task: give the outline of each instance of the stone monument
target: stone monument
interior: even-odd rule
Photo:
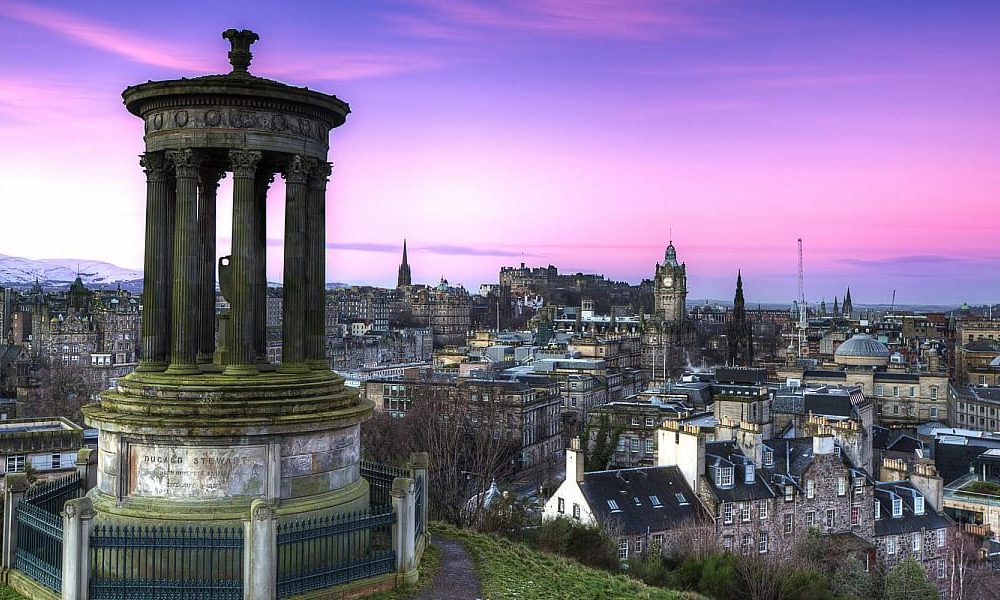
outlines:
[[[368,509],[369,483],[359,475],[360,425],[372,413],[371,403],[344,389],[342,380],[330,371],[324,344],[325,276],[325,191],[331,167],[327,161],[329,132],[344,123],[350,107],[334,96],[254,76],[249,71],[256,33],[231,29],[222,34],[231,44],[231,73],[138,84],[123,91],[125,107],[145,123],[145,151],[139,159],[147,180],[141,360],[139,367],[85,411],[86,422],[100,431],[97,486],[89,493],[99,521],[115,523],[237,523],[246,517],[253,501],[267,500],[280,518]],[[266,270],[265,256],[268,189],[277,173],[285,179],[283,344],[281,364],[268,364],[265,351]],[[231,252],[218,263],[223,294],[232,308],[216,319],[216,211],[218,182],[228,172],[233,176]]]

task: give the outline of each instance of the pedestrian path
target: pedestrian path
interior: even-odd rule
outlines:
[[[455,540],[437,534],[434,538],[434,545],[441,550],[441,569],[430,583],[419,591],[413,600],[477,600],[481,599],[480,583],[471,558],[466,550]]]

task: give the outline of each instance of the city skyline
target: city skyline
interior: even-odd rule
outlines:
[[[818,7],[783,2],[755,9],[715,4],[513,2],[501,5],[420,1],[350,6],[303,5],[300,11],[249,20],[222,7],[186,4],[151,21],[152,10],[120,2],[81,9],[71,3],[0,2],[0,51],[20,59],[0,65],[0,123],[7,141],[0,150],[0,201],[6,218],[0,226],[0,253],[37,258],[98,259],[134,269],[142,264],[143,177],[135,162],[142,124],[120,106],[120,90],[137,81],[226,72],[225,45],[218,32],[235,24],[261,33],[251,72],[338,94],[355,111],[331,137],[329,281],[392,285],[405,236],[415,281],[432,284],[441,276],[472,289],[495,278],[500,265],[556,266],[563,272],[596,272],[634,283],[650,276],[671,236],[689,270],[691,297],[728,298],[741,268],[748,299],[790,303],[796,295],[796,237],[805,239],[806,299],[830,301],[850,286],[857,302],[910,303],[980,303],[996,299],[1000,281],[983,276],[999,267],[997,199],[1000,89],[995,36],[1000,10],[988,4]],[[280,275],[281,201],[271,199],[269,278]],[[228,202],[220,201],[220,247],[228,248]],[[279,178],[272,198],[283,197]]]

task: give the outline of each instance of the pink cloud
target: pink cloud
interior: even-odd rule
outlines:
[[[296,59],[284,56],[279,59],[259,61],[259,69],[272,76],[296,79],[326,80],[337,81],[387,77],[407,73],[437,69],[444,65],[444,61],[434,57],[413,52],[400,53],[396,52],[375,52],[330,54],[324,53],[322,57],[310,56],[303,56]]]
[[[210,64],[183,51],[178,47],[153,41],[145,36],[139,36],[110,26],[95,22],[59,10],[11,2],[4,4],[6,16],[49,30],[83,44],[109,52],[139,63],[179,70],[201,72],[213,70]]]
[[[416,18],[395,19],[409,33],[438,38],[465,39],[469,37],[468,27],[551,33],[575,37],[646,39],[662,36],[665,31],[704,34],[712,30],[705,22],[690,14],[676,10],[667,10],[660,4],[636,0],[609,1],[605,0],[517,0],[501,7],[478,4],[464,0],[415,0],[415,2],[450,23],[429,22]]]

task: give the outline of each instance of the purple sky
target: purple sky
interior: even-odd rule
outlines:
[[[740,267],[748,301],[791,301],[796,294],[796,237],[804,238],[807,299],[830,301],[850,284],[856,302],[904,302],[995,302],[1000,292],[1000,4],[993,2],[777,2],[767,3],[559,0],[492,2],[421,0],[391,2],[225,3],[37,2],[0,0],[0,175],[0,253],[40,258],[93,258],[131,267],[142,266],[143,177],[135,156],[142,151],[142,124],[121,106],[120,90],[136,82],[229,71],[221,31],[232,26],[259,32],[252,73],[335,93],[353,107],[347,124],[332,134],[328,274],[333,281],[394,284],[402,237],[408,237],[414,281],[434,284],[440,276],[473,289],[496,278],[500,266],[523,262],[635,281],[650,276],[671,235],[688,268],[690,297],[730,298]],[[268,236],[280,239],[282,188],[274,185]],[[220,247],[228,252],[229,202],[220,202]],[[280,243],[269,252],[269,275],[280,279]]]

